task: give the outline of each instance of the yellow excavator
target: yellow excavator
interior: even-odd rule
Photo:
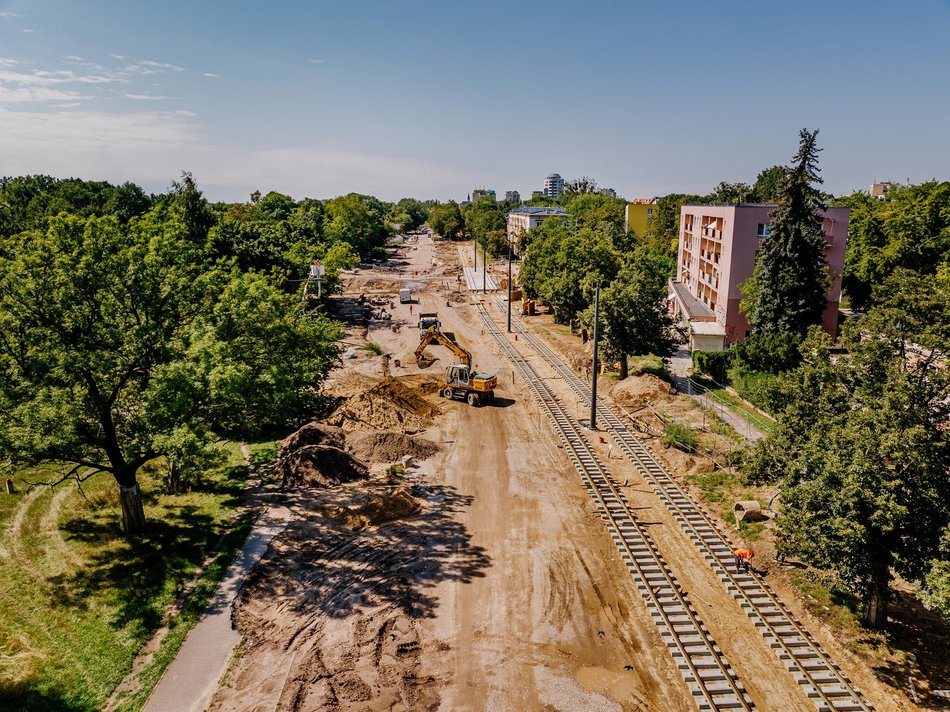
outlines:
[[[420,343],[415,352],[415,357],[418,364],[423,365],[427,360],[425,350],[433,341],[449,349],[460,362],[446,367],[443,381],[440,386],[440,393],[444,398],[466,400],[469,405],[476,406],[492,401],[494,395],[494,390],[497,385],[497,378],[495,374],[476,373],[471,369],[472,355],[441,330],[436,323],[424,331]]]

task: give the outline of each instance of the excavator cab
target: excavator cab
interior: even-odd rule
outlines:
[[[454,364],[447,367],[445,371],[445,382],[448,384],[465,386],[469,385],[471,375],[469,366],[462,364]]]

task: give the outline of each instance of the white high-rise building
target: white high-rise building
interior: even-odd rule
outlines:
[[[558,173],[552,173],[545,178],[544,182],[543,195],[550,197],[559,197],[563,191],[564,185],[564,180]]]

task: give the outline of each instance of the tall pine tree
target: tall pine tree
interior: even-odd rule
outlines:
[[[793,165],[787,169],[777,196],[778,207],[773,213],[769,236],[762,239],[751,283],[744,286],[749,321],[760,333],[791,332],[804,335],[810,325],[818,324],[826,305],[826,292],[829,276],[824,251],[826,242],[822,232],[822,217],[826,207],[817,186],[823,182],[817,163],[819,149],[816,144],[817,130],[813,132],[803,129],[800,133],[800,147],[793,159]]]

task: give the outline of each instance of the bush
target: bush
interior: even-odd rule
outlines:
[[[720,383],[724,383],[728,377],[728,372],[734,360],[735,350],[727,350],[715,352],[694,351],[692,355],[693,367],[696,371],[708,375],[714,380]]]
[[[779,377],[773,373],[751,370],[744,366],[736,364],[728,372],[729,381],[733,387],[743,398],[762,410],[774,414],[776,399],[778,393]]]
[[[749,371],[765,372],[775,374],[794,369],[800,364],[801,356],[799,349],[802,339],[798,334],[783,332],[766,334],[754,333],[750,334],[745,340],[736,344],[734,351],[733,364]]]
[[[668,420],[665,424],[665,434],[662,439],[663,443],[687,452],[693,452],[698,450],[699,443],[698,438],[694,430],[688,426],[682,425]]]

